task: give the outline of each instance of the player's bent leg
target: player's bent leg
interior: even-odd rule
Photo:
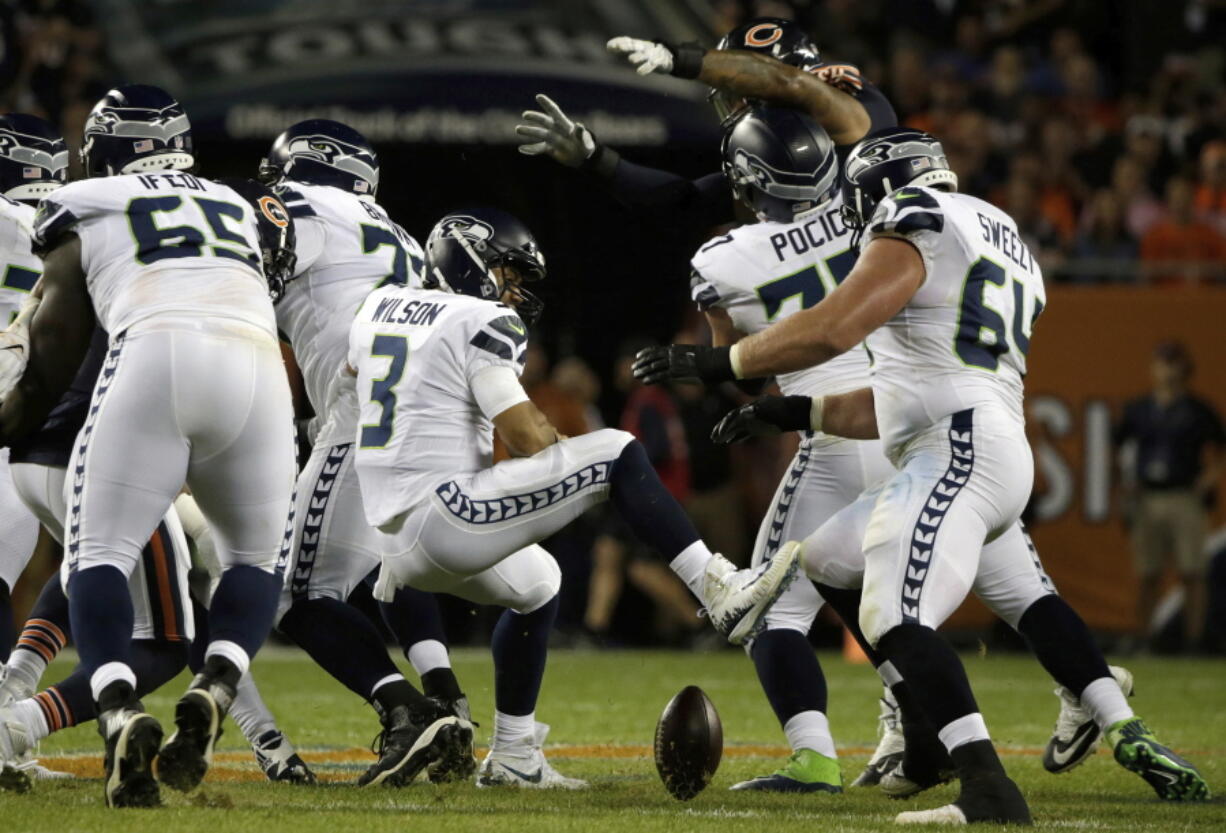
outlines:
[[[316,777],[289,740],[277,726],[275,718],[263,699],[249,670],[240,680],[229,714],[252,747],[256,761],[267,778],[272,782],[305,785],[316,784]]]

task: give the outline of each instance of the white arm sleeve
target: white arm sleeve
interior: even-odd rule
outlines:
[[[483,414],[491,420],[511,407],[529,399],[513,369],[505,365],[491,365],[476,372],[471,379],[472,391]]]

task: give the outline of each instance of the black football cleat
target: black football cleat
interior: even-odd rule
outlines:
[[[158,752],[164,732],[156,719],[138,708],[127,707],[109,710],[98,716],[98,727],[105,743],[105,781],[104,792],[107,806],[119,808],[128,807],[155,807],[161,805],[160,792],[153,771],[153,764]]]
[[[466,697],[462,696],[452,701],[431,699],[439,705],[443,716],[450,714],[456,718],[458,731],[454,733],[454,743],[448,746],[443,757],[427,766],[427,775],[431,783],[444,783],[469,780],[476,773],[477,765],[473,745],[475,723],[471,720],[471,711]]]
[[[951,804],[927,810],[900,813],[895,820],[897,824],[945,824],[960,825],[980,823],[1029,825],[1033,823],[1026,801],[1017,785],[1003,773],[990,773],[963,780],[958,798]]]
[[[432,763],[445,761],[460,747],[465,730],[454,715],[446,714],[432,703],[428,712],[413,713],[407,705],[396,706],[380,718],[384,729],[377,735],[375,751],[379,759],[358,779],[358,785],[364,787],[380,785],[392,787],[403,787],[412,782],[420,772]],[[467,731],[468,742],[471,746],[472,731],[470,727]]]
[[[221,723],[234,697],[234,688],[201,672],[197,675],[188,691],[180,698],[175,709],[175,732],[160,752],[158,767],[158,777],[161,782],[174,789],[185,792],[190,791],[200,784],[212,763],[215,745],[222,733]]]

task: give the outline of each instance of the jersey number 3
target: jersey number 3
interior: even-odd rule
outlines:
[[[401,379],[406,367],[409,350],[407,336],[375,335],[371,349],[371,357],[387,357],[391,359],[386,375],[382,379],[372,380],[370,399],[382,408],[378,423],[361,425],[360,448],[384,449],[390,442],[393,432],[394,413],[397,400],[394,389]]]

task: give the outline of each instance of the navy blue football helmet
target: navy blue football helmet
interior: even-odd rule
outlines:
[[[874,132],[855,145],[844,162],[842,189],[843,197],[842,216],[846,226],[857,231],[862,230],[871,218],[879,202],[895,191],[907,185],[932,187],[948,191],[957,191],[958,176],[950,169],[941,143],[931,135],[918,130],[902,127],[888,127]]]
[[[296,265],[296,235],[293,220],[282,199],[269,187],[261,183],[241,177],[226,177],[216,181],[233,189],[249,203],[253,209],[258,228],[262,269],[267,281],[271,298],[275,302],[280,299],[286,285],[294,276]]]
[[[761,219],[790,223],[801,215],[822,207],[832,200],[838,187],[839,165],[833,142],[828,135],[812,118],[795,110],[758,106],[747,111],[726,131],[722,145],[723,169],[736,195]]]
[[[505,266],[513,267],[525,282],[543,280],[546,273],[545,260],[533,235],[520,220],[501,210],[482,207],[454,211],[442,218],[430,233],[426,246],[426,286],[494,301],[502,296],[503,286],[493,272],[496,267]],[[531,325],[538,320],[544,308],[543,302],[521,285],[515,289],[520,301],[514,307],[526,324]]]
[[[85,122],[81,160],[87,176],[95,177],[163,170],[192,170],[195,164],[190,123],[182,107],[170,94],[158,87],[149,85],[131,84],[113,88],[95,105]]]
[[[731,30],[717,43],[716,50],[747,50],[770,56],[790,65],[807,70],[818,66],[821,62],[820,52],[801,26],[794,21],[773,17],[756,17]],[[707,96],[725,127],[749,105],[747,101],[723,90],[713,89]]]
[[[379,162],[374,150],[362,134],[345,124],[327,119],[311,119],[294,124],[276,138],[266,157],[261,161],[258,177],[260,181],[269,184],[288,179],[306,184],[329,185],[363,196],[375,196],[379,181]]]
[[[12,200],[35,204],[45,196],[66,182],[69,156],[66,143],[57,130],[45,120],[28,114],[10,113],[0,117],[0,193]]]

